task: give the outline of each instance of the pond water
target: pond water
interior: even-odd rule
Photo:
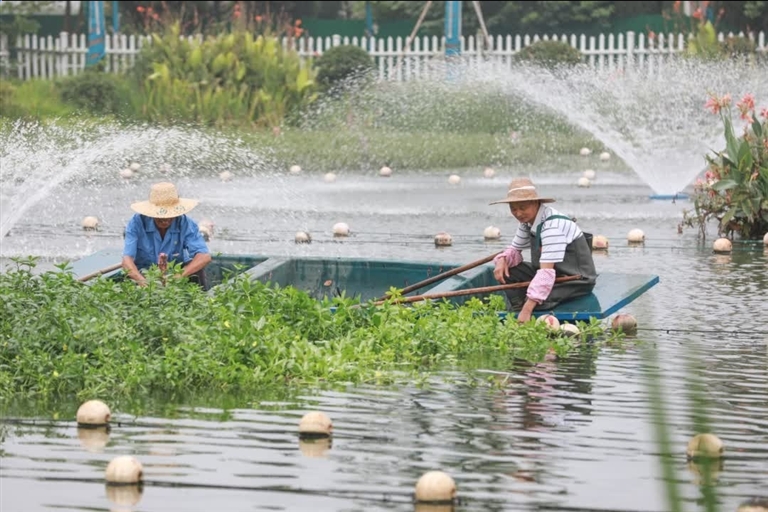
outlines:
[[[192,217],[213,219],[216,226],[210,248],[218,252],[369,257],[468,263],[506,246],[517,225],[504,206],[487,204],[504,196],[511,176],[529,174],[542,192],[558,199],[553,206],[576,217],[585,230],[610,238],[609,252],[595,255],[598,271],[658,274],[661,282],[623,310],[637,316],[641,331],[622,345],[582,351],[565,360],[528,364],[510,361],[492,361],[472,374],[438,374],[425,387],[338,387],[262,396],[178,397],[126,404],[114,410],[116,418],[109,436],[75,428],[76,399],[49,404],[6,404],[0,446],[2,461],[0,509],[4,511],[82,510],[377,511],[668,510],[644,371],[650,355],[659,365],[672,440],[672,460],[687,510],[703,510],[701,478],[686,461],[685,448],[694,431],[686,377],[689,364],[698,364],[715,433],[724,441],[727,456],[715,479],[722,511],[731,511],[751,496],[768,496],[768,329],[764,323],[768,290],[768,251],[760,244],[736,244],[731,255],[716,255],[711,252],[712,234],[703,245],[693,229],[676,230],[688,201],[649,200],[650,188],[631,172],[577,156],[533,169],[498,169],[494,179],[483,178],[482,169],[436,172],[396,172],[388,179],[368,173],[339,172],[335,183],[324,183],[321,174],[306,171],[300,176],[241,170],[230,183],[220,182],[216,168],[190,176],[170,176],[184,196],[202,200]],[[160,172],[149,168],[130,181],[106,176],[96,181],[73,180],[57,186],[46,200],[15,224],[1,246],[4,264],[12,256],[31,254],[48,258],[43,265],[120,245],[131,202],[144,199]],[[410,499],[418,476],[430,469],[441,469],[456,479],[461,502],[454,507],[416,507]],[[105,465],[117,454],[133,454],[143,462],[146,482],[142,491],[104,488]],[[313,408],[327,412],[335,424],[331,445],[301,443],[296,435],[299,417]],[[80,229],[80,220],[88,214],[101,218],[102,230],[89,236]],[[576,188],[576,181],[587,165],[598,171],[591,188]],[[628,247],[625,234],[634,227],[645,231],[645,245]],[[453,235],[453,247],[435,248],[432,237],[440,230]],[[501,227],[503,240],[485,243],[482,234],[488,224]],[[332,224],[347,221],[353,234],[345,239],[333,239]],[[293,234],[303,228],[313,233],[312,245],[294,245]],[[458,187],[447,183],[452,172],[463,176]]]

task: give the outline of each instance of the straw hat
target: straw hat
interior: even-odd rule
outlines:
[[[533,201],[539,201],[543,203],[548,203],[555,202],[555,200],[551,198],[545,198],[539,197],[535,187],[530,179],[526,178],[516,178],[511,181],[508,189],[507,196],[505,199],[494,201],[488,204],[511,203]]]
[[[174,218],[190,212],[198,204],[197,200],[183,198],[179,198],[176,188],[173,184],[164,182],[152,185],[149,196],[149,200],[138,202],[131,204],[131,208],[138,213],[153,218]]]

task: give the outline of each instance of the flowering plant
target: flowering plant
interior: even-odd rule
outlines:
[[[726,145],[725,149],[714,155],[705,155],[708,167],[703,179],[698,179],[694,185],[694,212],[684,211],[684,223],[691,227],[698,225],[701,235],[705,235],[706,223],[713,218],[718,219],[718,234],[732,238],[736,232],[744,239],[761,238],[768,229],[768,108],[763,107],[757,117],[754,95],[747,94],[736,104],[741,120],[745,121],[743,133],[737,137],[732,122],[731,96],[727,94],[721,97],[711,95],[705,106],[715,114],[719,115],[724,125]]]

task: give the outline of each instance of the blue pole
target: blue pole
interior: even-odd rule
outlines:
[[[460,55],[461,49],[460,39],[461,35],[461,15],[462,1],[445,1],[445,25],[444,29],[445,35],[445,55],[448,57]]]
[[[115,34],[119,33],[119,4],[118,0],[113,0],[112,11],[113,33]]]
[[[96,65],[105,56],[105,21],[103,1],[88,1],[88,49],[86,59],[86,67]]]

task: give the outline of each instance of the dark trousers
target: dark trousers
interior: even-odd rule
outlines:
[[[534,310],[549,310],[568,300],[590,294],[595,286],[593,282],[584,281],[584,282],[578,280],[555,284],[547,300],[536,306]],[[518,265],[509,268],[509,277],[505,278],[505,284],[509,284],[517,282],[527,282],[533,279],[537,271],[530,262],[523,262]],[[526,300],[527,286],[521,288],[504,290],[512,310],[518,310],[523,306]]]
[[[208,291],[210,288],[206,272],[205,271],[205,267],[197,272],[189,276],[190,281],[198,284],[204,291]],[[182,265],[183,268],[185,265]]]

